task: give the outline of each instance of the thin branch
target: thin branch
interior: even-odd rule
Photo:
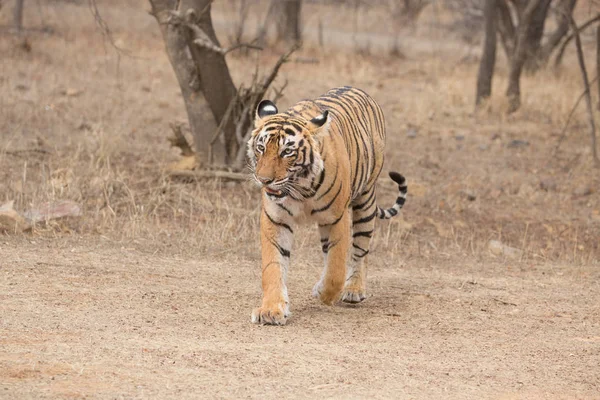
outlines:
[[[227,48],[223,48],[216,45],[203,33],[203,37],[198,37],[193,41],[197,46],[203,47],[220,54],[224,56],[233,51],[242,48],[246,48],[258,50],[263,50],[263,47],[255,45],[244,43],[240,43]],[[195,28],[193,32],[196,32]]]
[[[233,97],[228,106],[223,116],[223,117],[218,126],[210,141],[209,146],[208,153],[209,163],[212,164],[214,160],[213,159],[213,148],[214,144],[218,138],[224,131],[225,126],[229,120],[234,107],[238,103],[239,95],[239,90],[235,97]]]
[[[211,39],[199,26],[197,22],[200,16],[204,14],[208,9],[208,5],[197,15],[194,9],[188,9],[183,17],[181,11],[177,10],[170,11],[168,20],[165,22],[177,25],[181,24],[184,25],[193,32],[193,43],[199,46],[215,52],[224,56],[231,52],[240,48],[248,48],[258,50],[263,50],[262,46],[259,46],[247,43],[239,43],[227,48],[223,48],[214,43]]]
[[[571,110],[567,118],[567,120],[562,130],[554,150],[553,154],[555,157],[558,152],[559,148],[566,137],[566,132],[569,125],[571,119],[580,102],[585,96],[587,92],[587,89],[581,93]],[[590,85],[599,80],[597,75],[590,83]]]
[[[132,56],[131,52],[117,45],[114,39],[113,34],[105,20],[102,17],[97,7],[96,0],[88,0],[88,4],[93,17],[103,36],[105,36],[113,48],[116,50],[118,55],[123,54],[130,56]]]
[[[555,68],[559,66],[562,60],[566,48],[569,43],[575,36],[572,32],[564,41],[561,46],[558,52],[554,62],[554,66]],[[587,21],[577,28],[578,31],[581,32],[596,22],[600,21],[600,12],[596,16]]]
[[[280,68],[284,63],[288,61],[290,56],[296,51],[301,48],[302,44],[299,40],[299,42],[294,43],[294,44],[287,53],[281,56],[273,68],[271,73],[264,81],[262,85],[263,95],[274,80],[278,73]]]
[[[580,36],[580,32],[576,25],[575,21],[571,15],[570,20],[571,27],[575,36],[575,40],[578,60],[580,67],[586,95],[585,95],[589,121],[592,152],[593,159],[596,166],[600,166],[600,160],[597,153],[596,142],[595,124],[592,106],[590,86],[585,64]]]

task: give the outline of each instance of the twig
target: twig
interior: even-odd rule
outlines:
[[[575,37],[574,33],[573,33],[567,37],[562,44],[558,52],[554,62],[554,67],[557,68],[560,64],[562,60],[564,53],[569,42]],[[600,13],[594,17],[584,23],[579,27],[577,29],[578,32],[581,32],[597,21],[600,21]],[[568,18],[572,18],[572,16],[567,16]]]
[[[263,95],[274,80],[278,73],[280,68],[284,63],[288,61],[290,56],[296,51],[301,48],[303,42],[296,42],[288,51],[288,52],[281,56],[273,68],[271,73],[264,81],[262,85]]]
[[[496,298],[491,298],[495,301],[501,304],[505,305],[514,306],[516,307],[518,305],[515,303],[504,301],[500,299]]]
[[[213,148],[214,144],[218,138],[224,131],[223,129],[228,121],[232,112],[234,105],[238,103],[239,95],[239,91],[232,99],[229,104],[224,115],[211,139],[209,144],[208,155],[209,163],[212,164],[214,160],[213,159]]]
[[[586,69],[585,63],[579,31],[572,16],[571,15],[570,21],[575,39],[577,54],[580,67],[586,95],[585,95],[589,121],[591,141],[592,154],[595,166],[600,167],[600,160],[598,157],[596,145],[596,140],[595,125],[591,98],[590,85]]]
[[[237,44],[232,46],[228,48],[222,48],[216,45],[203,33],[202,34],[203,36],[195,38],[193,42],[198,46],[203,47],[220,54],[224,55],[224,56],[233,51],[243,47],[258,50],[263,50],[263,47],[255,45],[243,43]],[[194,32],[197,33],[196,29],[193,29]]]
[[[571,119],[581,100],[583,99],[587,92],[587,89],[581,93],[570,112],[567,119],[565,125],[562,130],[555,148],[553,154],[555,157],[563,141],[566,137],[566,132],[569,125]],[[598,75],[589,83],[592,84],[598,80]]]
[[[281,87],[282,88],[278,89],[274,88],[274,96],[272,101],[275,103],[277,103],[279,99],[283,96],[283,92],[285,88],[286,88],[288,84],[288,80],[286,79],[284,83]]]
[[[45,149],[19,149],[17,150],[9,150],[5,151],[5,154],[14,155],[14,156],[18,156],[24,153],[34,153],[47,154],[51,154],[51,152]]]
[[[89,7],[93,17],[101,32],[108,40],[112,47],[116,49],[119,56],[121,53],[132,56],[131,52],[117,45],[114,39],[113,34],[105,20],[102,17],[97,7],[96,0],[88,0]]]
[[[249,175],[235,172],[200,170],[198,171],[180,170],[169,171],[169,175],[173,178],[196,179],[226,179],[238,181],[249,181]]]

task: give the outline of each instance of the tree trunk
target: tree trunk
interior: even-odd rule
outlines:
[[[597,28],[596,33],[596,75],[597,79],[598,95],[598,99],[597,108],[599,112],[600,110],[600,24]]]
[[[538,60],[540,66],[546,66],[552,54],[569,30],[569,19],[572,14],[578,0],[561,0],[557,6],[556,5],[557,10],[556,14],[557,18],[557,27],[549,36],[546,42],[540,49]]]
[[[520,78],[528,53],[528,28],[531,23],[534,13],[542,0],[529,0],[521,15],[516,35],[516,44],[513,56],[510,64],[509,73],[509,81],[506,94],[509,101],[509,107],[508,112],[511,113],[517,110],[520,106]]]
[[[509,63],[511,62],[513,53],[514,53],[516,32],[514,24],[509,6],[505,0],[498,0],[497,3],[498,23],[497,27],[501,38],[506,57]]]
[[[276,14],[277,40],[282,41],[288,44],[291,44],[301,40],[301,24],[300,20],[301,14],[301,0],[272,0],[276,2]]]
[[[527,54],[525,64],[524,66],[527,71],[536,71],[540,68],[540,63],[539,59],[541,51],[543,34],[546,21],[551,0],[541,0],[533,12],[527,31]]]
[[[13,20],[14,26],[17,32],[20,33],[22,29],[23,23],[23,16],[24,0],[16,0],[14,7],[13,14]]]
[[[485,33],[483,52],[480,63],[477,80],[476,99],[476,105],[480,105],[481,101],[487,98],[491,95],[493,73],[495,65],[497,41],[496,35],[497,29],[497,20],[496,16],[497,10],[497,0],[486,0],[484,7]]]
[[[237,92],[231,77],[223,54],[201,45],[194,43],[195,31],[190,27],[199,28],[215,46],[220,47],[212,25],[210,0],[150,0],[153,13],[160,25],[169,58],[177,76],[183,95],[197,152],[203,162],[207,161],[207,157],[210,152],[213,131],[206,128],[206,120],[203,115],[206,108],[204,99],[207,103],[218,126],[225,117],[229,105],[235,98]],[[229,164],[235,159],[239,145],[236,138],[233,118],[228,118],[222,126],[224,140],[215,144],[212,154],[216,156],[214,162]],[[187,17],[186,23],[174,21],[167,23],[171,12],[179,12],[180,18]],[[179,9],[175,9],[179,3]],[[187,53],[191,53],[191,59]]]

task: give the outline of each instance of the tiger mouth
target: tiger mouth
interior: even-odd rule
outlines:
[[[285,195],[283,191],[282,190],[278,190],[272,189],[268,187],[265,187],[265,192],[269,195],[276,197],[282,197]]]

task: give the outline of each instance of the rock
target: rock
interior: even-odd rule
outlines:
[[[549,191],[554,191],[557,189],[557,185],[556,181],[550,178],[546,179],[544,179],[540,181],[540,189],[541,189],[548,192]]]
[[[500,256],[505,256],[510,258],[514,258],[514,259],[522,257],[522,251],[516,248],[511,247],[506,245],[499,241],[495,240],[490,240],[488,243],[488,249],[493,255]]]
[[[484,151],[488,149],[490,147],[486,144],[481,144],[478,146],[479,150]]]
[[[466,189],[468,190],[461,190],[459,193],[461,196],[465,198],[469,201],[475,201],[476,199],[476,195],[473,191]]]
[[[83,92],[83,90],[74,88],[66,88],[68,89],[63,89],[61,92],[62,95],[70,97],[76,97],[82,94]]]
[[[593,191],[591,187],[589,186],[580,186],[582,187],[578,187],[573,193],[574,195],[578,197],[582,197],[587,196],[593,193]]]
[[[25,218],[32,222],[39,222],[66,217],[77,217],[82,215],[80,204],[67,200],[44,203],[40,207],[31,209],[24,212],[23,214]]]
[[[15,201],[11,201],[0,206],[0,232],[20,232],[25,230],[29,228],[29,225],[23,217],[18,213],[14,209],[13,205]]]
[[[525,140],[515,139],[508,143],[507,147],[510,148],[520,148],[529,146],[529,142]]]
[[[406,134],[408,138],[415,138],[417,135],[417,130],[414,128],[412,127],[407,130],[407,134]]]

